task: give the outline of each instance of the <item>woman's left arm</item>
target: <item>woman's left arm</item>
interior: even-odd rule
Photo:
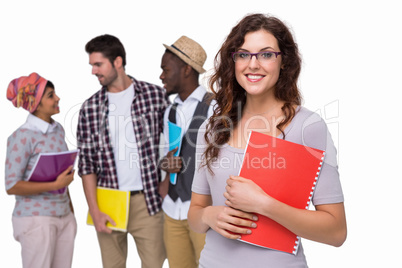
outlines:
[[[345,212],[343,203],[328,204],[315,206],[316,211],[294,208],[273,198],[265,193],[261,188],[252,181],[238,176],[231,176],[227,181],[226,191],[224,195],[227,200],[225,205],[248,212],[254,212],[268,217],[282,225],[299,236],[307,239],[335,246],[341,246],[346,239],[347,232]]]

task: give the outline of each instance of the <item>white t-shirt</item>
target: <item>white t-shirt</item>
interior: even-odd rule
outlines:
[[[110,135],[116,164],[118,181],[120,190],[130,191],[143,189],[141,177],[140,163],[137,143],[134,132],[131,113],[131,107],[134,97],[135,92],[132,84],[125,90],[117,93],[107,92],[109,104],[109,115],[108,115]]]

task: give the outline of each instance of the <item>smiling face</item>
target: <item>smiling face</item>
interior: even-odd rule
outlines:
[[[274,89],[279,77],[282,61],[281,55],[279,55],[274,62],[260,63],[256,57],[251,57],[250,61],[246,62],[241,62],[237,61],[235,64],[235,73],[236,79],[242,88],[250,95],[259,95],[274,94]],[[241,52],[248,52],[252,53],[273,51],[280,52],[277,40],[272,34],[264,30],[260,30],[255,32],[250,32],[245,35],[244,44],[236,51]]]
[[[51,121],[51,116],[60,112],[59,107],[59,102],[60,98],[56,95],[55,90],[54,88],[50,87],[46,87],[41,100],[37,108],[33,114],[41,119],[50,123]]]
[[[108,86],[112,84],[117,78],[118,74],[116,69],[109,60],[108,58],[104,57],[102,53],[100,52],[94,52],[89,55],[89,62],[92,67],[92,74],[96,76],[102,86]]]

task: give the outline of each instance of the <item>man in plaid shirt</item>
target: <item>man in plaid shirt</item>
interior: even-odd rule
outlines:
[[[103,88],[85,101],[80,110],[77,131],[78,146],[80,150],[78,173],[82,177],[84,190],[89,208],[97,233],[102,256],[103,267],[126,267],[127,247],[127,234],[130,233],[134,238],[143,267],[148,267],[152,268],[161,267],[166,257],[163,241],[163,215],[161,209],[162,200],[158,192],[158,186],[160,179],[160,172],[157,167],[159,156],[159,140],[163,127],[163,114],[169,103],[166,93],[161,87],[137,80],[127,75],[124,68],[126,63],[124,47],[116,37],[109,35],[103,35],[94,38],[86,44],[86,50],[89,55],[89,62],[92,67],[92,74],[96,75]],[[113,231],[106,226],[106,222],[115,223],[107,214],[100,212],[97,202],[96,186],[131,191],[129,219],[127,232]]]

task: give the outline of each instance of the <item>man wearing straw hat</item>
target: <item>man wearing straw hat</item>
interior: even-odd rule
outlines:
[[[160,173],[158,168],[159,150],[159,138],[163,128],[163,114],[169,103],[166,93],[161,87],[137,80],[125,73],[126,56],[124,48],[119,39],[110,35],[102,35],[94,38],[86,44],[85,50],[89,55],[89,62],[92,67],[92,74],[96,76],[103,87],[83,103],[79,116],[77,132],[77,137],[80,154],[78,170],[83,182],[84,190],[91,215],[96,229],[101,251],[103,267],[116,268],[125,268],[127,253],[127,234],[130,233],[134,238],[143,268],[161,268],[166,257],[163,241],[163,213],[161,209],[162,200],[158,192]],[[97,186],[129,191],[131,195],[130,199],[127,231],[123,232],[109,229],[106,225],[107,222],[114,223],[110,216],[100,211],[97,202]]]
[[[165,143],[169,145],[169,122],[181,127],[181,145],[170,151],[167,145],[165,155],[160,162],[160,168],[167,172],[165,180],[161,183],[160,192],[164,200],[162,206],[165,214],[164,227],[164,241],[170,268],[186,268],[197,267],[200,254],[205,242],[205,234],[195,233],[189,227],[187,221],[187,213],[190,205],[192,180],[195,170],[195,148],[198,129],[203,122],[212,115],[213,109],[211,103],[211,93],[207,93],[206,89],[199,85],[199,75],[205,72],[203,66],[206,59],[206,52],[197,42],[183,35],[172,46],[164,45],[166,49],[161,62],[162,73],[160,77],[168,95],[177,94],[172,105],[166,110],[164,117],[164,131]],[[170,179],[170,173],[177,173],[175,181]],[[175,152],[179,156],[174,156]]]

